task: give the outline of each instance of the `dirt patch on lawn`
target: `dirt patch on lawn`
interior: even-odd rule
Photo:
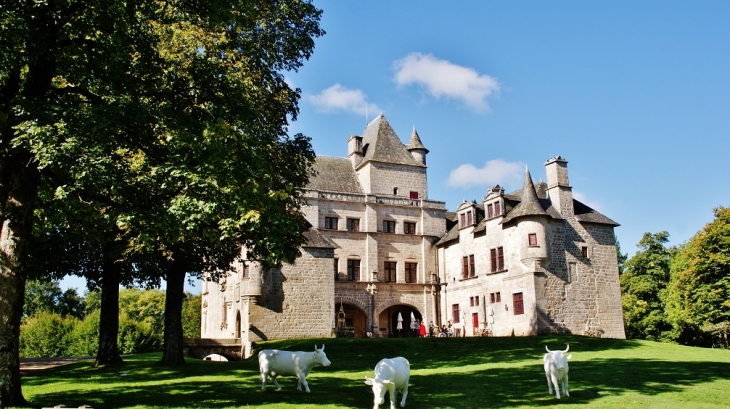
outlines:
[[[94,360],[94,357],[58,357],[54,358],[20,358],[20,370],[21,374],[25,374],[36,371],[43,370],[60,366],[70,363],[82,360]]]

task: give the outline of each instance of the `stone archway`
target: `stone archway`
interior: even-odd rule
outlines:
[[[366,337],[367,315],[365,310],[358,305],[343,301],[335,306],[335,322],[337,326],[336,331],[336,335],[339,337]]]
[[[407,338],[416,337],[419,335],[413,333],[411,329],[412,320],[411,315],[419,322],[423,319],[421,312],[415,306],[405,303],[393,303],[382,309],[377,313],[381,333],[387,330],[388,336],[393,337],[400,337]],[[401,323],[402,329],[398,329],[398,322],[399,314],[402,319]]]

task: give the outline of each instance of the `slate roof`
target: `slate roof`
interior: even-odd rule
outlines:
[[[538,198],[536,190],[531,178],[530,172],[526,168],[524,183],[521,192],[520,202],[503,218],[502,223],[507,223],[519,217],[532,216],[549,216]]]
[[[587,222],[601,224],[605,224],[615,226],[619,226],[621,225],[611,219],[586,205],[574,199],[573,203],[575,218],[580,222]]]
[[[435,245],[438,246],[449,242],[458,239],[459,237],[458,214],[455,212],[446,211],[446,229],[447,231]]]
[[[410,151],[411,150],[415,150],[417,149],[424,150],[426,154],[430,151],[424,147],[422,143],[418,134],[414,126],[408,145],[406,145],[406,149]]]
[[[358,169],[370,161],[377,162],[381,162],[421,167],[426,167],[414,158],[408,151],[396,134],[384,116],[381,114],[368,124],[362,135],[362,147],[364,154],[363,160],[357,166]]]
[[[349,158],[345,158],[328,156],[317,156],[313,167],[316,173],[310,180],[307,189],[315,190],[361,194],[363,192]]]

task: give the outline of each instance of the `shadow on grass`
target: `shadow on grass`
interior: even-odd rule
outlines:
[[[276,404],[332,405],[342,407],[371,407],[372,391],[363,383],[362,374],[369,374],[379,358],[403,355],[409,359],[414,373],[411,378],[408,407],[436,407],[440,408],[542,406],[554,405],[558,403],[548,392],[541,361],[545,345],[557,350],[569,342],[572,351],[599,352],[611,349],[628,349],[641,346],[634,341],[597,339],[567,336],[529,338],[447,339],[325,340],[327,354],[333,364],[327,368],[315,368],[308,378],[312,394],[296,391],[296,378],[280,377],[282,391],[275,391],[270,382],[267,392],[261,391],[256,358],[237,362],[221,363],[188,359],[183,367],[170,369],[158,365],[159,354],[127,359],[125,366],[109,368],[94,368],[88,363],[81,362],[23,377],[24,387],[54,383],[72,385],[68,390],[55,391],[32,399],[35,405],[52,406],[60,404],[71,406],[90,404],[96,407],[151,406],[164,407],[241,407]],[[560,402],[589,405],[603,394],[620,394],[630,390],[648,396],[725,378],[730,371],[730,362],[672,362],[668,356],[666,360],[634,359],[593,359],[571,363],[571,397]],[[312,350],[315,340],[264,342],[261,347],[295,350]],[[425,369],[430,371],[449,370],[448,374],[418,374]],[[483,369],[458,372],[479,364]],[[82,389],[82,384],[93,384],[94,388]],[[514,364],[514,368],[504,368],[503,364]]]

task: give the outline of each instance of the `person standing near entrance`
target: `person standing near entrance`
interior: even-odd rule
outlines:
[[[419,333],[419,337],[425,337],[426,335],[426,329],[425,325],[421,320],[420,324]]]

